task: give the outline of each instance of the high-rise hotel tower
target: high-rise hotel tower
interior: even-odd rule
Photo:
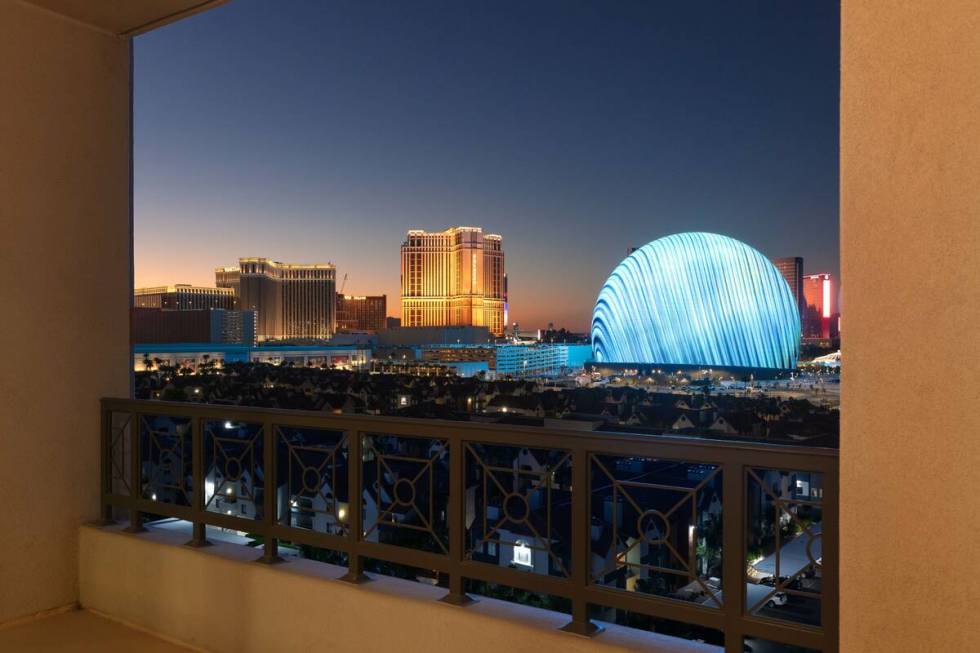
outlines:
[[[825,273],[804,276],[803,283],[806,316],[804,320],[804,337],[825,339],[837,336],[837,315],[834,307],[835,293],[832,275]]]
[[[793,296],[800,314],[801,325],[805,315],[805,311],[803,273],[803,258],[799,257],[785,257],[781,258],[776,258],[771,261],[786,281]]]
[[[453,227],[441,232],[408,231],[406,240],[401,247],[401,284],[402,326],[486,326],[492,334],[502,336],[505,328],[506,292],[503,249],[501,236],[483,233],[480,227]]]
[[[256,311],[256,335],[258,340],[291,339],[325,339],[331,337],[336,329],[336,270],[333,264],[296,264],[276,262],[266,258],[241,258],[237,267],[218,268],[215,272],[217,287],[233,288],[238,296],[239,309]]]

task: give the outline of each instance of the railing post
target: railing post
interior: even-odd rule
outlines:
[[[741,653],[743,649],[743,641],[744,633],[742,625],[746,587],[745,575],[746,561],[746,503],[745,482],[746,472],[742,464],[735,462],[726,462],[723,467],[722,495],[723,561],[722,573],[723,609],[725,617],[725,653]]]
[[[111,424],[111,412],[101,407],[101,425],[100,458],[101,471],[100,476],[100,518],[96,524],[103,526],[107,526],[115,523],[112,517],[112,505],[105,500],[105,496],[111,493],[112,486],[111,463],[111,445],[112,441]]]
[[[601,632],[602,628],[591,622],[588,616],[588,603],[586,595],[591,572],[590,557],[591,540],[590,517],[590,493],[588,473],[589,469],[588,451],[583,447],[576,447],[572,452],[572,477],[571,500],[572,511],[571,540],[572,620],[560,630],[589,637]]]
[[[822,559],[821,563],[822,573],[821,601],[826,645],[824,649],[827,653],[836,653],[839,649],[839,567],[840,563],[839,530],[839,469],[836,463],[827,471],[823,473],[824,483],[824,492],[822,498],[822,532],[821,541]]]
[[[193,485],[192,496],[192,505],[195,516],[192,527],[192,539],[185,544],[197,548],[210,546],[211,542],[206,539],[206,526],[203,513],[205,505],[204,490],[205,486],[204,459],[204,446],[202,428],[202,418],[196,417],[191,419],[192,431],[192,481]]]
[[[277,505],[276,501],[277,485],[275,446],[276,442],[273,421],[265,420],[262,428],[263,444],[263,468],[264,472],[263,485],[263,522],[265,526],[266,532],[263,538],[263,555],[258,561],[267,564],[275,564],[284,562],[283,558],[278,555],[278,539],[272,535],[277,519]]]
[[[362,476],[363,466],[362,443],[363,433],[356,430],[346,431],[348,446],[348,473],[349,521],[350,547],[348,555],[348,572],[340,580],[358,585],[371,579],[363,573],[363,561],[359,553],[359,545],[363,536],[363,499]]]
[[[130,501],[131,501],[129,526],[124,531],[134,533],[146,531],[142,524],[142,516],[137,506],[138,502],[142,500],[142,481],[141,458],[140,450],[141,446],[142,414],[134,411],[131,430],[130,465]]]
[[[461,564],[464,553],[465,502],[463,498],[466,492],[464,475],[465,449],[461,437],[449,441],[449,462],[450,468],[448,509],[449,533],[449,559],[450,563],[449,582],[449,592],[440,601],[458,606],[463,606],[476,602],[465,591]]]

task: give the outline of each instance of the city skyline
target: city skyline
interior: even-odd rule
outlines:
[[[837,210],[837,7],[830,3],[810,6],[764,3],[751,9],[719,6],[709,24],[695,8],[589,4],[497,5],[490,7],[340,5],[329,11],[317,5],[295,5],[285,13],[244,0],[138,38],[135,43],[135,285],[212,284],[214,265],[248,255],[293,261],[331,261],[348,280],[347,294],[399,296],[398,249],[406,231],[476,223],[508,240],[509,320],[530,329],[552,323],[585,332],[600,287],[627,250],[681,230],[729,234],[772,258],[801,256],[810,273],[839,275]],[[398,316],[401,308],[392,300],[387,313]]]

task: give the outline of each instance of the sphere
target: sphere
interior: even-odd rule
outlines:
[[[600,291],[593,313],[591,333],[594,357],[597,362],[696,366],[792,369],[797,363],[801,333],[799,309],[786,280],[767,258],[745,243],[719,234],[691,232],[671,235],[651,242],[631,254],[616,267]]]

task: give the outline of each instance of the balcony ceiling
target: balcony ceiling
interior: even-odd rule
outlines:
[[[30,0],[26,0],[30,3],[68,17],[96,28],[119,36],[133,36],[205,10],[224,4],[227,0]]]

